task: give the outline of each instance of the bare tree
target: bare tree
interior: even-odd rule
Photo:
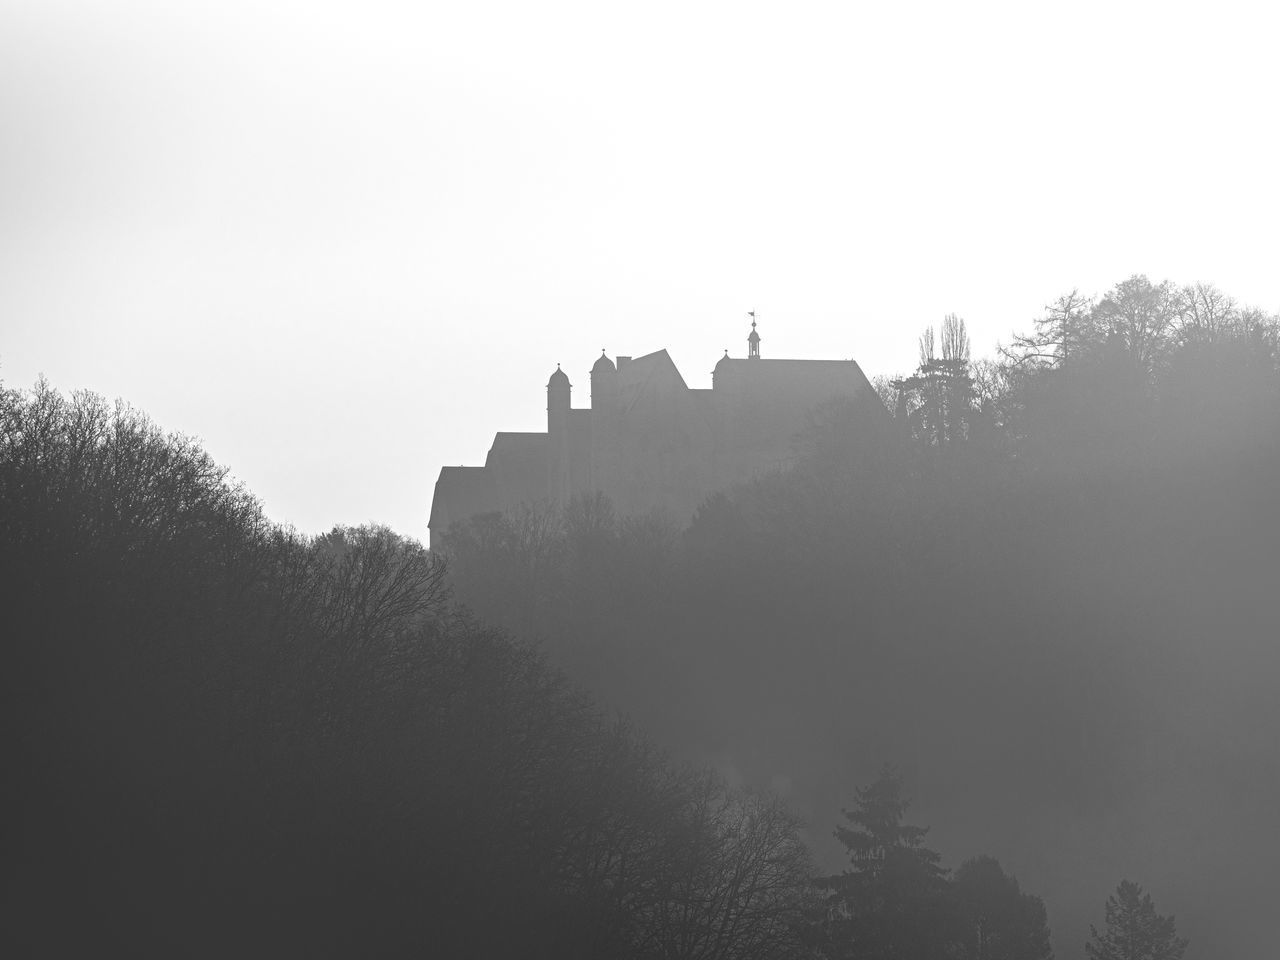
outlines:
[[[761,960],[802,956],[802,924],[813,899],[808,852],[798,834],[798,822],[776,798],[732,792],[715,776],[706,772],[687,775],[683,787],[685,798],[675,832],[669,835],[668,855],[656,884],[659,893],[645,911],[641,947],[659,956],[705,960]]]
[[[1238,331],[1240,323],[1240,311],[1234,299],[1212,285],[1198,282],[1180,289],[1177,294],[1177,336],[1181,343],[1214,343]]]
[[[1163,359],[1172,344],[1172,335],[1179,312],[1179,298],[1173,284],[1166,280],[1154,285],[1145,275],[1135,275],[1113,287],[1093,310],[1093,323],[1108,331],[1108,338],[1119,341],[1135,368],[1145,375],[1150,375]]]
[[[1010,346],[999,348],[1002,356],[1014,366],[1047,366],[1059,369],[1097,342],[1098,336],[1093,321],[1094,301],[1075,288],[1046,305],[1043,316],[1033,321],[1034,333],[1014,335]]]

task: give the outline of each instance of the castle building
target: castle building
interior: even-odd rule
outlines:
[[[621,516],[662,510],[678,523],[686,523],[706,496],[765,471],[784,469],[795,457],[795,440],[811,410],[826,401],[843,397],[884,410],[880,400],[856,361],[763,359],[753,318],[746,359],[722,358],[714,367],[712,389],[690,389],[665,349],[636,358],[618,356],[616,364],[602,353],[590,371],[590,408],[574,408],[571,403],[572,383],[558,366],[547,384],[547,432],[534,433],[498,432],[483,466],[443,467],[436,483],[429,525],[433,545],[451,524],[482,513],[511,510],[522,504],[565,504],[572,496],[600,492],[608,496]]]

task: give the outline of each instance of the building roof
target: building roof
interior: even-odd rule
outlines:
[[[486,466],[493,465],[496,461],[504,459],[542,455],[547,441],[547,434],[543,432],[511,432],[503,431],[495,434],[494,440],[486,459]]]
[[[428,526],[434,530],[442,530],[455,519],[484,512],[492,508],[492,480],[483,467],[473,466],[446,466],[441,469],[435,488]]]
[[[640,383],[650,380],[662,369],[668,369],[674,373],[681,387],[688,387],[666,349],[662,349],[633,359],[620,370],[622,382]]]

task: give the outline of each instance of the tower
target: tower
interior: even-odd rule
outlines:
[[[620,444],[619,431],[621,427],[619,412],[619,371],[603,351],[591,370],[591,436],[589,462],[589,481],[592,490],[604,490],[613,488],[619,470]]]
[[[591,405],[593,410],[609,407],[616,402],[618,392],[617,369],[614,364],[605,354],[604,349],[591,370]]]
[[[751,325],[752,329],[748,337],[748,359],[760,360],[760,351],[759,346],[761,338],[756,330],[756,315],[754,310],[747,313],[752,319]]]
[[[548,495],[553,502],[562,505],[568,501],[570,493],[570,468],[569,421],[571,398],[571,383],[558,364],[557,369],[551,376],[547,385],[548,405],[548,427],[547,431],[548,451]]]

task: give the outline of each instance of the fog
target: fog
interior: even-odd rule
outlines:
[[[0,575],[9,663],[11,953],[62,953],[797,958],[861,956],[1116,960],[1107,938],[1145,924],[1152,958],[1267,955],[1279,802],[1280,288],[1269,19],[1247,8],[930,6],[898,9],[689,5],[604,10],[591,5],[170,4],[9,4],[0,14]],[[763,356],[742,360],[757,320]],[[552,396],[558,364],[574,392]]]

